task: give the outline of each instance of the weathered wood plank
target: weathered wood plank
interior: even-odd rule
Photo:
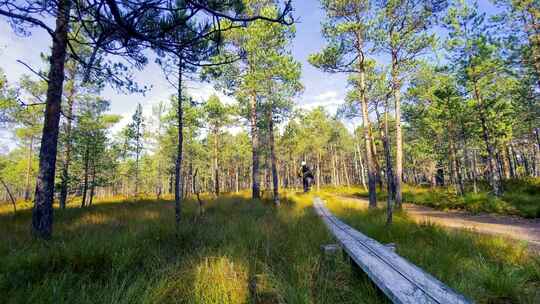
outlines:
[[[328,228],[339,242],[347,253],[352,259],[388,297],[394,303],[473,303],[415,265],[395,253],[382,244],[364,235],[333,216],[324,206],[321,198],[315,198],[314,205],[316,212],[323,220]]]

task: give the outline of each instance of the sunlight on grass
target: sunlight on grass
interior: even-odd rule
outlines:
[[[217,304],[224,303],[238,304],[246,302],[248,295],[248,284],[247,271],[245,267],[224,257],[206,257],[200,264],[195,267],[195,279],[193,292],[197,303],[206,303]]]
[[[540,178],[530,178],[523,180],[508,180],[504,182],[504,187],[505,191],[501,197],[495,197],[484,190],[474,194],[470,188],[465,195],[461,196],[457,195],[455,189],[451,187],[438,187],[436,188],[406,185],[403,185],[403,196],[404,202],[423,205],[441,210],[460,209],[475,213],[483,212],[510,215],[517,215],[529,218],[536,218],[540,217]],[[325,190],[342,195],[367,198],[368,194],[366,190],[360,187],[328,187]],[[378,191],[378,199],[382,201],[386,201],[386,193]]]
[[[332,196],[322,193],[330,210],[346,222],[369,236],[374,238],[383,243],[396,243],[398,253],[440,279],[457,290],[481,303],[495,303],[507,301],[511,303],[537,303],[540,298],[540,279],[538,275],[539,257],[528,251],[524,243],[518,244],[509,241],[503,238],[478,234],[472,232],[452,230],[448,231],[436,225],[428,223],[416,224],[403,213],[396,213],[392,227],[385,227],[386,218],[385,209],[369,210],[364,207],[355,206],[349,202],[343,203]]]
[[[198,215],[198,204],[192,200],[185,201],[181,226],[175,230],[172,200],[157,201],[147,198],[129,201],[120,198],[109,201],[98,201],[90,208],[70,208],[56,211],[54,238],[48,242],[35,241],[29,236],[30,210],[23,210],[14,217],[8,212],[0,212],[0,225],[6,228],[0,244],[0,303],[44,302],[65,303],[380,303],[386,301],[366,277],[351,270],[350,264],[339,255],[329,260],[320,254],[320,245],[334,243],[326,228],[311,208],[314,195],[289,191],[283,193],[283,205],[276,209],[270,201],[252,201],[247,192],[217,198],[204,196],[206,213],[202,217]],[[504,239],[481,237],[472,233],[448,232],[434,225],[419,225],[412,222],[403,214],[396,215],[394,226],[389,229],[384,226],[384,210],[368,211],[351,201],[339,201],[323,190],[320,194],[326,199],[332,212],[361,231],[384,243],[393,242],[398,243],[398,252],[459,291],[481,303],[503,301],[533,303],[538,299],[538,285],[540,281],[539,260],[529,254],[524,246],[509,245]],[[346,195],[359,189],[348,188],[341,190]],[[503,274],[505,279],[496,280]]]

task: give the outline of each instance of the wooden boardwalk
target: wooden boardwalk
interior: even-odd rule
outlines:
[[[473,303],[429,274],[400,256],[385,246],[361,233],[339,220],[328,211],[321,199],[317,197],[314,201],[315,210],[352,260],[358,265],[393,303],[409,303],[413,304],[428,303]]]

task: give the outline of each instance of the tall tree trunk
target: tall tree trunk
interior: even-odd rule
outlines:
[[[84,159],[85,163],[84,168],[84,178],[83,189],[81,207],[85,207],[86,205],[86,201],[88,185],[89,165],[89,148],[88,143],[85,148],[85,154]]]
[[[485,114],[485,108],[477,86],[477,82],[474,82],[474,90],[475,98],[480,105],[480,109],[479,113],[481,122],[482,132],[483,139],[485,143],[488,154],[488,158],[489,178],[493,193],[497,196],[501,196],[502,190],[496,169],[495,158],[495,154],[493,146],[491,143],[488,129]]]
[[[401,100],[399,76],[397,55],[394,51],[392,54],[392,88],[394,97],[395,105],[395,116],[396,138],[396,167],[395,180],[396,198],[395,203],[397,209],[401,209],[402,205],[402,187],[403,165],[403,154],[402,139],[401,116]]]
[[[372,149],[372,139],[370,129],[370,124],[368,112],[368,104],[365,79],[366,75],[365,66],[365,59],[363,50],[364,44],[363,37],[361,32],[356,32],[357,46],[357,52],[359,56],[358,64],[359,74],[359,94],[362,110],[362,115],[366,153],[366,159],[368,171],[368,181],[369,203],[369,208],[376,208],[377,204],[376,189],[376,172]]]
[[[219,161],[218,140],[218,135],[219,131],[216,129],[214,132],[214,163],[213,161],[215,184],[214,191],[216,196],[219,196],[220,190],[220,186],[219,181],[220,183],[219,176]]]
[[[92,206],[95,192],[95,185],[96,169],[95,164],[93,159],[92,164],[92,179],[90,183],[90,196],[88,206]]]
[[[251,101],[250,117],[252,144],[252,199],[260,199],[260,184],[259,161],[259,138],[257,122],[257,104],[256,95],[252,92]]]
[[[235,172],[235,189],[236,191],[234,192],[238,193],[239,191],[239,167],[240,166],[236,165]]]
[[[372,140],[369,129],[370,129],[370,125],[368,113],[367,108],[367,98],[365,94],[365,76],[364,67],[362,63],[361,67],[360,78],[360,97],[362,105],[362,112],[363,122],[364,136],[366,151],[366,157],[368,176],[369,208],[376,208],[377,204],[376,191],[376,172],[375,165],[373,157],[372,148]]]
[[[360,168],[360,174],[361,182],[363,186],[364,190],[367,190],[366,182],[365,171],[364,162],[362,157],[362,153],[361,153],[359,144],[357,142],[356,147],[357,151],[359,160]]]
[[[387,186],[387,214],[386,225],[390,225],[392,223],[393,213],[393,201],[395,201],[396,192],[395,184],[395,180],[393,172],[392,164],[391,149],[389,140],[388,111],[388,99],[385,103],[384,114],[384,130],[380,128],[381,137],[383,141],[383,147],[384,151],[386,168]],[[380,114],[377,108],[376,113],[379,124],[381,126]]]
[[[515,167],[511,158],[510,148],[510,144],[506,146],[504,150],[505,150],[504,154],[505,154],[506,159],[505,161],[508,165],[509,174],[510,178],[515,178],[516,176],[515,171]]]
[[[72,139],[71,136],[73,113],[73,107],[75,92],[75,76],[72,72],[71,77],[73,82],[71,86],[70,91],[68,94],[67,103],[68,107],[66,120],[67,119],[65,130],[66,144],[65,142],[66,147],[64,161],[62,165],[61,183],[60,196],[59,204],[61,209],[65,209],[66,205],[68,191],[69,171],[69,167],[71,160]]]
[[[353,183],[357,184],[361,179],[359,175],[360,171],[360,170],[358,162],[358,157],[356,148],[356,144],[354,148],[353,146],[353,159],[354,171],[352,175],[353,181]]]
[[[462,175],[460,169],[460,165],[458,160],[456,151],[455,142],[453,138],[451,138],[449,143],[450,157],[452,164],[454,181],[457,186],[456,188],[459,196],[464,194],[464,187]]]
[[[534,155],[536,166],[536,177],[540,177],[540,128],[534,128],[534,136],[536,140],[536,142],[534,150]],[[539,38],[540,40],[540,35]]]
[[[2,184],[6,191],[9,197],[13,207],[14,213],[18,212],[17,211],[16,204],[16,202],[8,186],[2,178],[0,176],[0,183]]]
[[[473,156],[472,161],[472,174],[473,188],[473,192],[476,193],[478,192],[477,183],[477,178],[478,174],[477,167],[477,156],[476,149],[473,149],[472,152]]]
[[[321,154],[320,149],[317,154],[317,170],[316,174],[317,178],[316,184],[317,182],[317,191],[320,191],[321,177],[322,172],[321,165]]]
[[[370,125],[369,132],[371,140],[371,149],[373,157],[373,160],[375,168],[375,177],[376,183],[378,183],[381,190],[383,189],[383,180],[382,175],[383,175],[380,163],[379,162],[378,152],[377,149],[374,138],[374,134],[371,123]]]
[[[183,135],[183,99],[182,88],[183,64],[181,56],[178,63],[178,80],[177,95],[178,103],[177,107],[178,141],[176,154],[175,171],[175,220],[177,228],[179,227],[181,220],[182,194],[183,192],[182,185],[183,187],[182,178],[182,169]]]
[[[30,198],[30,191],[31,184],[30,186],[31,178],[32,167],[33,157],[33,149],[34,137],[30,135],[30,141],[28,149],[27,162],[26,178],[24,196],[24,200],[29,202]]]
[[[278,171],[277,170],[275,150],[274,127],[274,123],[271,109],[268,112],[268,132],[270,148],[271,168],[272,173],[273,193],[273,201],[276,206],[280,206],[279,187]]]
[[[157,161],[157,190],[156,197],[158,201],[159,199],[160,201],[164,186],[163,185],[163,177],[162,160],[161,156],[158,151],[156,157],[158,158]],[[160,110],[158,120],[158,135],[159,141],[157,142],[161,142],[162,131],[162,121],[161,112],[162,106],[160,103]],[[161,143],[159,144],[161,147]]]
[[[330,148],[330,158],[332,166],[332,177],[331,175],[332,180],[332,184],[336,187],[337,187],[339,183],[338,174],[336,168],[336,152],[333,147],[332,145]]]
[[[503,148],[502,147],[500,155],[503,169],[503,175],[505,179],[510,179],[512,175],[512,174],[509,161],[508,162],[507,147]]]
[[[341,156],[342,167],[343,166],[344,177],[347,187],[350,187],[350,182],[348,170],[346,163],[345,158],[343,155],[343,151],[341,154],[342,158]]]
[[[137,139],[137,144],[136,142],[137,147],[136,149],[135,172],[135,190],[134,192],[135,196],[138,196],[139,192],[139,156],[140,158],[139,151],[139,147],[138,149],[139,143],[139,139]],[[137,129],[137,133],[139,132]]]
[[[69,28],[69,14],[71,6],[71,0],[59,0],[57,9],[56,24],[52,46],[52,52],[50,58],[50,70],[48,76],[48,83],[45,112],[45,117],[43,127],[39,158],[39,168],[34,199],[34,206],[32,212],[32,234],[37,237],[49,239],[52,233],[53,217],[54,182],[55,174],[60,115],[64,76],[64,65],[66,56],[67,36]]]

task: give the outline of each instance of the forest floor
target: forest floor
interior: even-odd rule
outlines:
[[[31,214],[30,205],[22,205],[15,216],[8,205],[0,205],[0,303],[167,303],[228,304],[255,303],[259,304],[298,303],[384,303],[388,302],[367,278],[353,271],[348,263],[339,256],[329,262],[321,253],[321,245],[335,242],[312,208],[314,194],[323,197],[332,213],[359,231],[383,243],[396,243],[398,253],[459,292],[479,303],[540,303],[540,257],[528,250],[526,244],[509,242],[504,238],[458,230],[449,231],[435,224],[414,222],[405,212],[397,213],[391,226],[385,226],[385,209],[365,210],[357,203],[345,203],[327,190],[307,195],[291,191],[283,193],[283,205],[276,209],[269,200],[250,200],[247,194],[225,195],[216,198],[205,196],[205,214],[200,216],[196,201],[185,200],[181,225],[174,228],[174,205],[171,200],[139,199],[122,199],[98,201],[92,207],[80,208],[75,205],[65,210],[56,210],[53,239],[49,241],[34,240],[29,233]]]
[[[529,248],[540,253],[540,219],[528,219],[515,216],[509,216],[493,214],[473,214],[469,212],[461,210],[450,210],[444,211],[420,205],[411,204],[405,203],[403,207],[409,217],[418,223],[433,223],[445,227],[455,229],[466,229],[474,232],[505,236],[513,239],[525,241],[529,243]],[[366,199],[349,196],[337,195],[336,197],[346,202],[356,203],[365,208],[369,207]],[[385,200],[379,204],[386,205]]]

